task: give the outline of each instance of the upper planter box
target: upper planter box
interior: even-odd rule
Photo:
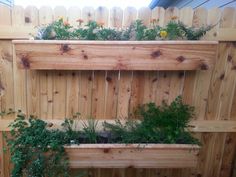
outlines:
[[[24,69],[47,70],[196,70],[200,69],[205,70],[210,68],[213,66],[218,44],[216,41],[86,41],[46,40],[14,40],[15,49],[17,58],[17,64],[19,68]]]

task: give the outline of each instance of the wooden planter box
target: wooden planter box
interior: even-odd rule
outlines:
[[[196,167],[197,163],[197,158],[199,151],[200,147],[197,145],[173,144],[116,144],[82,144],[80,145],[74,145],[65,147],[67,153],[69,157],[70,167],[73,168],[126,168],[130,167],[137,168],[181,168]]]
[[[43,40],[13,40],[17,58],[17,64],[20,69],[51,70],[199,70],[197,69],[207,70],[213,66],[217,48],[217,41],[65,41],[49,40],[51,41]]]

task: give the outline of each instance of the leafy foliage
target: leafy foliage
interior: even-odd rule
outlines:
[[[183,104],[181,97],[177,97],[169,106],[164,102],[161,106],[157,106],[153,103],[149,103],[138,107],[134,115],[135,117],[140,118],[140,122],[134,119],[130,119],[124,123],[117,119],[115,124],[104,122],[103,125],[104,130],[101,132],[97,131],[98,122],[93,119],[89,119],[82,122],[82,131],[76,131],[77,120],[80,116],[79,112],[71,119],[66,118],[62,125],[63,129],[61,130],[51,128],[53,125],[30,115],[27,120],[25,115],[20,111],[18,111],[16,119],[10,124],[11,130],[10,132],[11,136],[6,138],[11,152],[11,160],[14,165],[12,173],[12,177],[69,177],[68,157],[64,149],[64,145],[86,143],[163,143],[198,144],[198,140],[192,137],[190,133],[186,131],[188,123],[193,116],[193,107]],[[7,112],[2,112],[1,115],[9,114]],[[13,113],[15,112],[9,109],[9,113]]]
[[[166,40],[164,39],[171,40],[181,39],[194,40],[198,40],[210,30],[214,26],[208,26],[197,29],[192,27],[188,27],[178,20],[178,22],[171,20],[165,27],[161,27],[157,24],[158,20],[152,20],[152,24],[149,28],[143,24],[141,20],[137,20],[130,25],[129,27],[121,29],[111,28],[104,28],[103,25],[98,23],[94,21],[90,21],[82,28],[82,20],[78,20],[79,22],[79,26],[75,28],[70,25],[66,20],[65,22],[62,18],[46,26],[42,26],[39,30],[36,39],[44,39],[42,40],[50,39],[48,40],[55,39],[60,39],[64,40],[68,39],[75,40],[139,40]]]
[[[117,119],[116,124],[113,124],[105,123],[105,128],[112,132],[113,136],[112,141],[124,143],[176,143],[182,144],[186,143],[189,144],[194,143],[198,143],[198,140],[194,139],[189,132],[185,131],[190,120],[193,116],[193,107],[183,104],[181,97],[177,97],[169,106],[165,102],[160,106],[156,106],[153,102],[142,106],[138,108],[135,115],[141,118],[140,122],[134,120],[130,120],[123,124]]]

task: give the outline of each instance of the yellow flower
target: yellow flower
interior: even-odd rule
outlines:
[[[160,35],[162,38],[166,38],[168,34],[167,31],[163,30],[160,31]]]
[[[58,20],[64,21],[64,17],[62,16],[58,18],[60,19]]]

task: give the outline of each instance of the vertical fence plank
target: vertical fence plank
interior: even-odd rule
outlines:
[[[53,71],[39,71],[40,79],[39,77],[40,93],[40,112],[39,114],[40,118],[48,119],[52,119],[53,113]],[[51,7],[50,7],[44,6],[46,7],[41,7],[39,10],[39,25],[43,25],[51,23],[53,20],[53,11]]]
[[[27,92],[26,90],[27,96],[27,113],[31,115],[39,115],[40,106],[39,101],[40,101],[39,94],[39,75],[37,71],[28,71],[26,72],[27,84]],[[36,7],[30,6],[25,9],[25,25],[34,27],[39,25],[39,21],[38,10]]]
[[[69,8],[68,11],[68,20],[69,24],[75,27],[77,27],[79,25],[78,20],[82,18],[81,15],[82,13],[80,8],[75,6],[73,6]]]
[[[234,96],[236,84],[236,71],[234,68],[236,61],[236,48],[234,43],[231,43],[230,49],[229,53],[227,57],[227,61],[224,76],[220,93],[220,99],[219,101],[221,106],[220,107],[220,118],[223,120],[236,120],[231,114],[231,110],[235,108],[233,102]],[[221,177],[230,177],[231,173],[234,159],[236,152],[236,142],[235,133],[226,133],[224,138],[222,155],[219,164],[218,169],[216,174]],[[226,8],[223,12],[223,21],[220,25],[221,28],[229,28],[227,27],[235,28],[236,26],[235,19],[236,21],[236,12],[235,8]]]
[[[40,8],[39,11],[39,25],[43,25],[51,23],[53,20],[53,12],[52,8],[47,6],[44,6]]]
[[[114,7],[110,9],[110,13],[109,18],[110,16],[109,26],[115,28],[120,28],[122,27],[123,17],[123,10],[121,8],[117,7]]]
[[[151,12],[150,8],[146,7],[143,7],[139,9],[138,12],[138,19],[142,20],[143,23],[147,26],[151,25],[150,24],[151,16]]]
[[[95,12],[95,21],[96,21],[101,24],[102,24],[102,26],[106,27],[108,26],[109,10],[105,7],[100,6],[100,7],[97,8]]]
[[[82,18],[84,22],[84,24],[87,24],[89,21],[94,20],[95,20],[95,12],[93,7],[84,7],[82,10]]]
[[[66,99],[67,87],[66,78],[67,72],[59,71],[55,71],[53,77],[53,118],[57,118],[61,119],[65,118],[66,114]],[[56,20],[59,18],[63,18],[64,21],[67,21],[67,12],[64,6],[56,6],[54,10],[54,20]]]
[[[133,21],[137,19],[137,10],[133,7],[128,7],[126,8],[125,8],[124,12],[124,16],[123,27],[126,27],[130,25]]]
[[[8,6],[1,4],[0,5],[0,25],[10,25],[12,24],[11,15],[11,10]]]

